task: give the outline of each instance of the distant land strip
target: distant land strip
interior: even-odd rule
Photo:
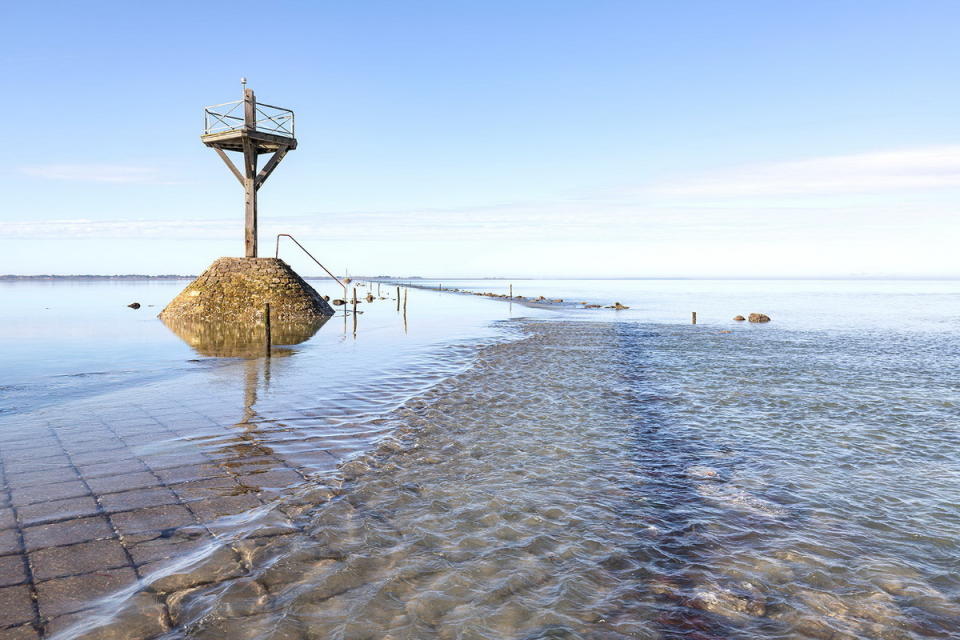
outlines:
[[[174,274],[160,275],[129,274],[115,275],[19,275],[5,274],[7,275],[0,275],[0,281],[23,280],[29,280],[33,281],[40,280],[191,280],[197,277],[193,275],[178,275]]]

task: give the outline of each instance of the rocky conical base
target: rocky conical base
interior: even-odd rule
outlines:
[[[214,320],[255,321],[260,319],[267,303],[271,304],[271,318],[278,320],[299,321],[334,315],[334,311],[317,292],[279,258],[219,258],[206,271],[183,290],[159,315],[164,321],[201,321]]]

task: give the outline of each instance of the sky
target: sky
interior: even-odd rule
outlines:
[[[0,27],[0,111],[6,124],[0,166],[0,274],[198,274],[220,255],[243,255],[243,192],[213,151],[202,144],[203,106],[239,99],[244,75],[261,101],[294,109],[299,146],[286,157],[260,192],[260,255],[272,255],[276,233],[292,233],[332,271],[350,274],[448,277],[960,277],[956,252],[960,187],[960,4],[954,0],[651,1],[371,1],[347,2],[23,2],[6,5]],[[306,276],[321,271],[285,244],[279,254]]]

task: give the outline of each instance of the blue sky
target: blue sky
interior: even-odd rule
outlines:
[[[295,108],[299,143],[260,192],[261,247],[270,247],[277,232],[292,232],[334,269],[353,273],[440,276],[960,276],[955,251],[960,170],[958,90],[960,2],[864,1],[446,2],[17,3],[7,7],[0,28],[0,64],[5,145],[0,166],[0,273],[200,273],[215,257],[242,253],[242,191],[213,152],[201,145],[202,106],[239,98],[239,77],[246,76],[261,101]],[[318,271],[293,253],[283,252],[306,275]]]

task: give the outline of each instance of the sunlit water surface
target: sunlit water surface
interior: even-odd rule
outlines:
[[[960,287],[957,282],[833,281],[513,281],[513,294],[566,300],[537,307],[411,288],[405,321],[392,299],[363,306],[355,337],[351,318],[335,317],[310,339],[271,361],[200,356],[152,317],[185,283],[3,285],[0,436],[95,414],[116,422],[151,415],[188,431],[154,447],[191,445],[211,456],[229,447],[238,423],[305,478],[280,489],[249,519],[204,525],[217,535],[189,557],[136,568],[147,592],[134,588],[41,630],[73,638],[101,624],[117,637],[356,638],[950,638],[960,634],[960,421],[956,370],[960,351]],[[504,281],[420,282],[416,285],[507,293]],[[766,325],[735,324],[731,317],[756,311],[774,318]],[[629,305],[626,311],[575,309],[570,301]],[[158,307],[127,310],[132,299]]]

